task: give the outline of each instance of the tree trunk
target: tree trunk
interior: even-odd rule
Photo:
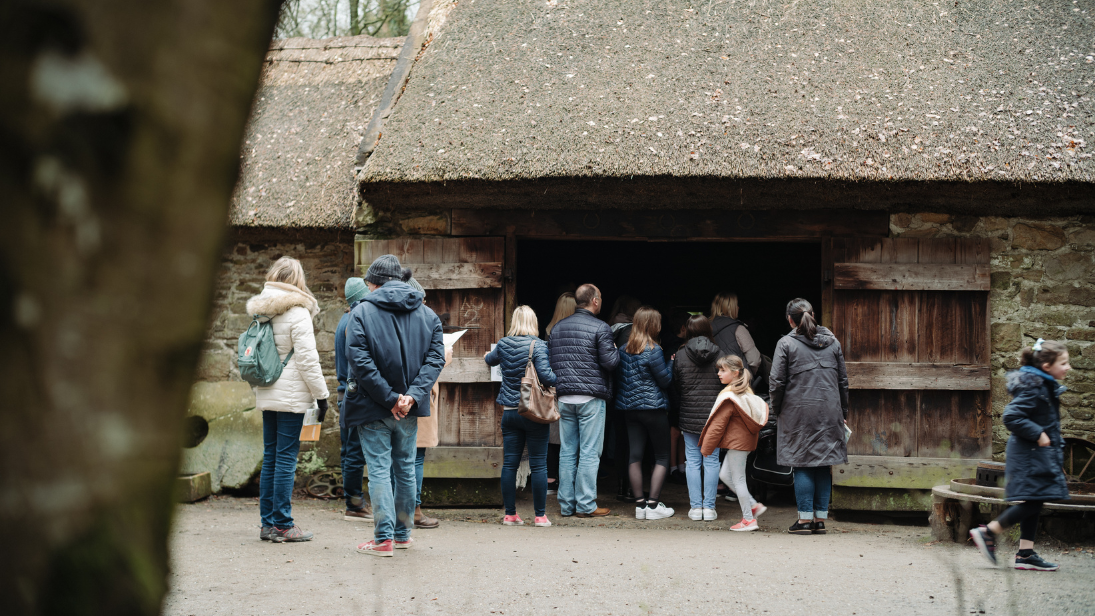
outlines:
[[[240,142],[264,57],[277,19],[280,0],[60,0],[49,3],[8,1],[0,6],[0,185],[4,213],[0,233],[0,435],[0,526],[5,529],[4,556],[0,561],[0,612],[7,614],[158,614],[166,588],[167,542],[187,395],[206,328],[230,199],[238,171]]]
[[[349,4],[349,9],[350,31],[351,35],[356,36],[361,35],[361,19],[359,13],[359,8],[360,0],[348,0]]]

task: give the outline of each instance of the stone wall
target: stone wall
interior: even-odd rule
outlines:
[[[1001,461],[1008,434],[1000,419],[1008,399],[1004,384],[1006,371],[1018,367],[1018,351],[1039,337],[1065,342],[1069,349],[1073,370],[1064,382],[1070,390],[1062,398],[1062,427],[1065,436],[1078,437],[1095,442],[1095,260],[1095,216],[1081,216],[1043,219],[961,216],[933,213],[891,215],[891,232],[894,237],[918,238],[983,237],[991,239],[992,290],[990,294],[992,359],[992,397],[994,424],[993,453]]]

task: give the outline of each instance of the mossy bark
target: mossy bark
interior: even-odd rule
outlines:
[[[0,235],[0,522],[7,531],[0,566],[0,603],[3,614],[158,614],[166,587],[167,546],[183,416],[205,329],[246,118],[279,10],[279,0],[172,0],[150,3],[127,0],[62,0],[52,3],[10,2],[0,4],[0,185],[4,213]]]

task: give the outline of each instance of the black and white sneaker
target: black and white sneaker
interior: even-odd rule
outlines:
[[[995,567],[997,564],[995,538],[995,534],[985,526],[982,525],[977,528],[970,530],[970,536],[982,555]]]
[[[1024,557],[1016,555],[1014,566],[1015,569],[1020,570],[1049,571],[1055,571],[1059,569],[1059,565],[1054,563],[1047,562],[1036,553],[1032,552],[1030,556]]]
[[[787,529],[790,534],[807,535],[813,534],[813,522],[801,523],[797,521]]]

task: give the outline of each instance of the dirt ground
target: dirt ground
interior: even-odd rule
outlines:
[[[678,511],[671,520],[635,521],[632,509],[609,498],[598,502],[613,508],[613,514],[603,519],[560,518],[552,496],[547,505],[553,528],[531,527],[531,503],[525,491],[518,510],[529,526],[501,527],[501,509],[429,510],[444,521],[439,529],[414,531],[415,547],[386,559],[355,553],[355,546],[371,537],[372,523],[343,521],[340,501],[296,500],[293,507],[297,524],[317,535],[311,543],[271,544],[259,540],[257,498],[219,497],[179,507],[172,537],[172,571],[165,615],[250,614],[746,614],[860,615],[871,614],[1095,614],[1095,548],[1040,542],[1039,553],[1063,566],[1058,573],[1039,573],[990,568],[972,546],[931,542],[927,525],[855,515],[856,522],[833,520],[825,536],[792,536],[785,532],[796,516],[792,503],[778,500],[760,520],[762,531],[736,534],[726,529],[741,518],[737,503],[719,501],[719,520],[698,523],[687,519],[687,497],[681,486],[670,486],[663,498]]]

